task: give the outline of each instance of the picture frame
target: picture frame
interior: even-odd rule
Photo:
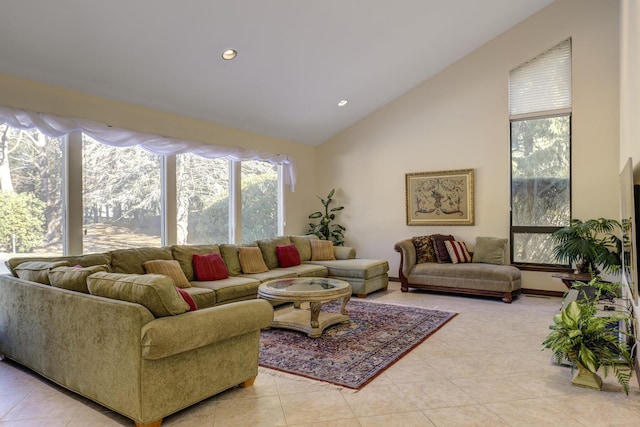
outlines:
[[[475,225],[474,210],[474,169],[462,169],[460,170],[406,173],[406,217],[407,225],[411,226],[430,225]]]

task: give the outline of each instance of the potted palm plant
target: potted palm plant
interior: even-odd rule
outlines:
[[[554,232],[552,238],[556,244],[553,253],[558,261],[571,265],[575,264],[577,274],[588,273],[599,275],[601,266],[604,272],[615,272],[621,267],[622,242],[620,238],[622,228],[619,222],[613,219],[599,218],[585,221],[578,219],[572,219],[570,225]]]
[[[566,360],[570,363],[574,374],[572,381],[573,385],[601,390],[602,380],[597,372],[602,368],[605,378],[611,368],[617,380],[627,395],[629,390],[629,382],[632,375],[633,362],[627,340],[632,335],[619,328],[620,321],[627,322],[632,317],[624,311],[614,311],[606,315],[597,312],[597,302],[608,295],[616,295],[622,285],[618,283],[601,282],[595,276],[588,284],[575,283],[582,296],[563,307],[560,313],[554,316],[553,323],[550,327],[551,331],[542,343],[544,347],[552,350],[558,363]],[[595,290],[595,296],[589,296],[581,287],[587,286]]]

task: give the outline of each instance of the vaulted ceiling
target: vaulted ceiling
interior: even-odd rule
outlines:
[[[0,17],[0,72],[72,89],[86,93],[311,145],[318,145],[399,96],[552,2],[548,0],[331,0],[313,2],[305,0],[120,0],[97,1],[77,0],[4,0]],[[220,56],[225,49],[235,49],[238,53],[234,60],[226,61]],[[343,99],[349,100],[345,107],[336,105]]]

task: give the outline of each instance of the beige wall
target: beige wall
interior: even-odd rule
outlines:
[[[114,126],[143,132],[225,146],[241,147],[249,149],[289,155],[295,159],[298,179],[295,193],[285,189],[285,205],[286,218],[285,234],[301,234],[307,231],[307,217],[310,204],[315,204],[316,148],[284,140],[257,134],[133,105],[114,101],[6,75],[0,74],[0,105],[65,116],[85,118]]]
[[[338,199],[346,206],[339,219],[347,228],[347,243],[356,246],[360,257],[381,258],[390,260],[392,275],[396,277],[399,257],[393,248],[396,241],[416,235],[446,233],[473,244],[476,236],[509,236],[509,145],[507,83],[510,70],[569,37],[573,38],[573,216],[578,218],[597,217],[618,217],[619,113],[618,2],[597,0],[559,0],[526,20],[319,147],[319,170],[323,172],[324,188],[336,187]],[[405,216],[405,173],[432,171],[475,168],[475,226],[441,227],[407,226]],[[523,288],[563,291],[563,285],[547,273],[523,272]]]
[[[633,157],[635,183],[640,185],[640,119],[640,68],[640,6],[636,0],[622,0],[620,37],[621,43],[621,85],[620,89],[621,97],[620,113],[621,117],[620,126],[621,130],[620,169],[623,167],[629,157]],[[640,311],[640,306],[635,300],[632,304],[636,320],[635,331],[638,338],[637,343],[640,347],[640,323],[639,319]],[[638,348],[636,348],[636,358],[638,355]],[[637,375],[640,376],[640,371],[636,371]]]

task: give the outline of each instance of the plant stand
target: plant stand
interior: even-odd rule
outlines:
[[[572,380],[572,385],[593,389],[597,390],[601,390],[602,386],[602,381],[601,377],[597,374],[590,371],[580,365],[579,364]]]

